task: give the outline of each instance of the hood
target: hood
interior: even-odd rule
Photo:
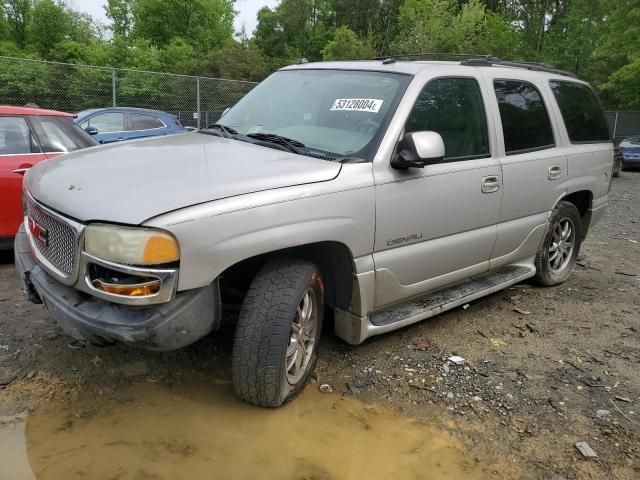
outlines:
[[[174,210],[209,201],[266,190],[332,180],[339,174],[341,167],[339,163],[308,157],[234,140],[194,133],[188,133],[90,148],[40,163],[30,169],[26,177],[27,187],[33,197],[49,207],[80,221],[100,221],[130,224],[139,224],[152,217]]]

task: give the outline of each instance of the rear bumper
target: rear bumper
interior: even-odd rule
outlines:
[[[15,238],[14,248],[16,265],[23,287],[33,303],[43,303],[49,312],[66,332],[75,338],[96,343],[118,341],[144,349],[164,351],[177,349],[191,344],[218,327],[221,319],[219,289],[216,282],[206,287],[178,293],[171,302],[147,307],[139,307],[116,304],[97,298],[60,283],[37,264],[31,251],[28,239],[22,226]]]

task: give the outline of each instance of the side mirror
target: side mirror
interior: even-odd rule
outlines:
[[[90,135],[94,135],[98,134],[98,129],[95,127],[90,126],[86,128],[85,127],[85,131]]]
[[[399,143],[393,159],[392,158],[391,166],[398,169],[417,168],[423,168],[427,165],[439,163],[444,159],[445,152],[445,148],[443,140],[440,134],[432,131],[408,132]]]

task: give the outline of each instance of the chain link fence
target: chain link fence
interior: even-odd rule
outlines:
[[[165,111],[176,115],[184,126],[204,127],[217,121],[225,109],[233,105],[257,84],[252,82],[171,74],[129,69],[122,69],[60,63],[0,56],[0,104],[21,105],[33,103],[43,108],[72,112],[113,106],[147,108]],[[632,135],[640,135],[640,111],[607,111],[606,115],[615,142],[619,143],[623,138]]]
[[[200,128],[216,122],[225,109],[233,105],[257,84],[252,82],[161,73],[136,70],[77,65],[0,56],[0,104],[21,105],[33,103],[43,108],[72,112],[77,112],[88,109],[111,107],[132,107],[162,110],[176,115],[183,125]]]
[[[622,139],[629,136],[640,136],[640,111],[608,111],[606,114],[612,136],[616,145],[619,144]]]

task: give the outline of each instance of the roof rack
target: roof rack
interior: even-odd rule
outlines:
[[[446,57],[458,59],[473,59],[496,60],[496,58],[490,55],[481,54],[465,53],[429,52],[422,52],[418,53],[394,54],[373,58],[373,60],[382,60],[391,63],[391,60],[406,58],[417,58],[421,57],[425,58],[430,57],[436,59],[442,59],[442,57]]]
[[[547,64],[531,62],[509,61],[502,61],[496,58],[490,59],[475,58],[477,59],[469,59],[461,61],[461,65],[474,66],[502,66],[527,69],[534,71],[539,71],[577,78],[577,75],[571,72],[555,68]]]
[[[555,68],[547,64],[531,62],[509,61],[503,61],[491,55],[485,54],[461,53],[427,52],[421,52],[419,53],[395,54],[379,57],[375,57],[374,60],[381,60],[385,64],[395,63],[397,59],[401,59],[406,58],[410,59],[425,58],[431,58],[435,60],[442,59],[445,57],[456,59],[460,59],[460,64],[468,66],[501,66],[526,69],[535,71],[539,71],[577,78],[577,75],[571,72]]]

